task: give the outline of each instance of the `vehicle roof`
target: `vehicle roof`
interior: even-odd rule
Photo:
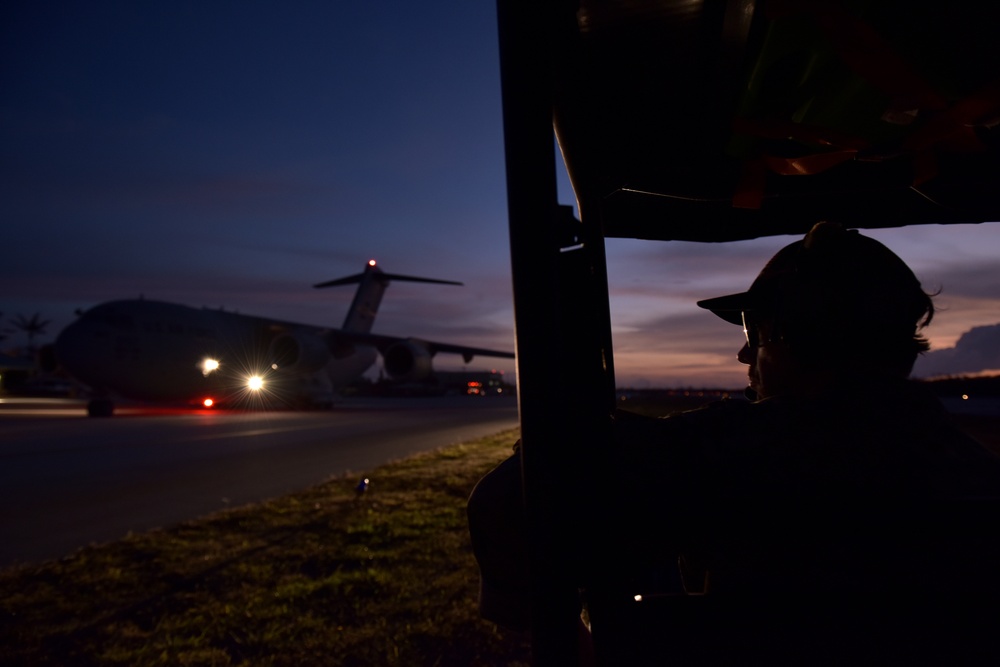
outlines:
[[[581,0],[574,25],[554,37],[558,48],[554,106],[556,134],[573,187],[588,216],[598,210],[605,237],[723,241],[805,232],[818,220],[838,220],[851,227],[876,228],[931,223],[1000,221],[1000,82],[997,78],[1000,44],[992,32],[997,22],[979,4],[899,2],[693,2],[689,0]]]

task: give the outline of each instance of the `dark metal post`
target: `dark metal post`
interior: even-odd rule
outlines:
[[[609,425],[614,392],[607,318],[607,292],[601,231],[577,222],[557,202],[553,118],[554,75],[563,37],[574,25],[574,3],[498,0],[507,184],[517,352],[517,383],[521,426],[523,473],[531,550],[533,659],[536,666],[571,665],[578,662],[579,573],[587,511],[581,491],[588,488],[591,471],[588,460]]]

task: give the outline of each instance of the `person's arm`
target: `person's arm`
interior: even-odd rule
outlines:
[[[515,444],[515,453],[480,480],[474,489],[468,502],[467,509],[473,551],[480,568],[480,613],[486,619],[512,629],[525,630],[530,628],[531,597],[526,530],[523,502],[519,451]]]

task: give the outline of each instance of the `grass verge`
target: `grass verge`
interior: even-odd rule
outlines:
[[[336,479],[302,492],[82,550],[64,559],[0,571],[0,665],[345,665],[528,665],[530,649],[527,635],[506,631],[480,619],[477,612],[478,572],[468,538],[465,503],[477,480],[509,454],[517,432],[510,432],[391,463],[366,473],[372,482],[366,494],[356,495],[357,477]]]
[[[353,490],[358,477],[335,479],[303,492],[83,550],[61,560],[0,571],[0,665],[144,666],[149,665],[341,665],[345,666],[442,665],[528,665],[530,650],[527,634],[506,631],[480,619],[476,606],[478,573],[468,539],[465,504],[476,481],[509,454],[517,432],[510,432],[402,460],[370,471],[371,489],[359,498]],[[959,423],[1000,455],[1000,422],[995,418],[962,417]]]

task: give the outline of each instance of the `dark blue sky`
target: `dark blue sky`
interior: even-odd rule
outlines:
[[[5,317],[40,312],[54,333],[73,318],[73,310],[135,295],[319,324],[339,326],[353,293],[350,288],[314,291],[311,283],[358,272],[372,256],[391,272],[463,281],[464,287],[394,284],[384,300],[376,331],[513,350],[513,338],[495,11],[494,2],[324,2],[42,2],[0,10],[0,204],[5,254],[0,266],[0,310]],[[733,361],[740,334],[692,306],[695,299],[745,288],[767,257],[790,240],[783,237],[721,247],[609,241],[617,361],[621,383],[741,383],[744,373]],[[929,333],[938,347],[952,347],[965,330],[1000,322],[1000,281],[996,276],[1000,228],[932,229],[913,235],[882,235],[949,304]]]

